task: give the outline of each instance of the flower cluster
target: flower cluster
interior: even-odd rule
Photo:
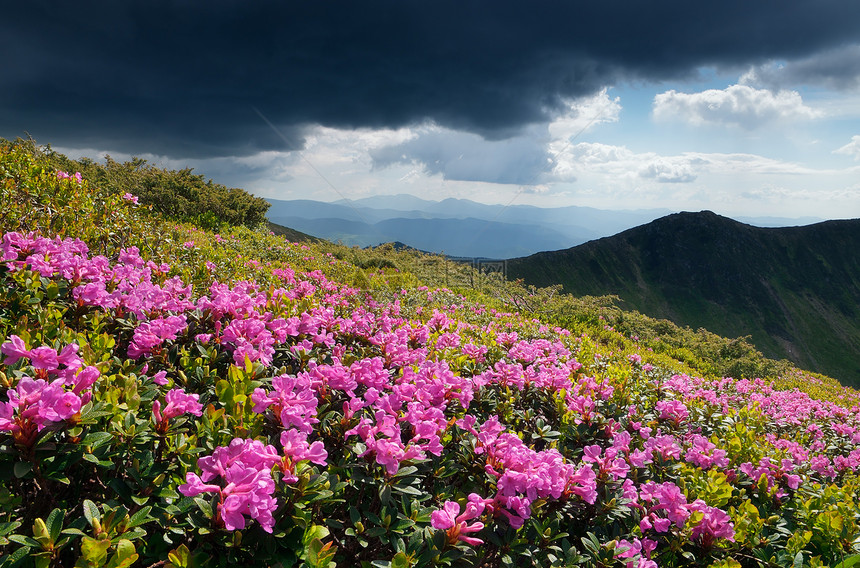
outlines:
[[[18,442],[29,447],[35,442],[34,435],[52,423],[66,421],[76,415],[92,396],[89,390],[101,374],[95,366],[85,366],[78,354],[79,347],[75,344],[66,345],[58,352],[54,347],[44,346],[27,349],[23,340],[18,335],[10,335],[9,341],[0,345],[0,351],[4,356],[3,363],[8,366],[16,364],[22,360],[29,360],[29,367],[35,378],[24,374],[18,381],[16,387],[7,391],[8,402],[0,402],[0,430],[10,431]]]
[[[158,471],[174,472],[173,487],[186,497],[211,496],[213,526],[233,531],[255,522],[267,533],[301,523],[321,526],[332,511],[345,515],[329,524],[341,543],[401,527],[442,531],[435,540],[464,554],[476,554],[470,547],[493,547],[503,534],[542,539],[545,526],[583,527],[600,514],[618,524],[602,533],[604,553],[627,567],[654,568],[662,556],[674,562],[679,551],[709,554],[723,560],[750,530],[740,505],[756,499],[763,518],[767,507],[782,508],[800,491],[860,471],[858,407],[846,408],[760,381],[699,378],[655,371],[639,354],[596,346],[586,337],[466,302],[449,291],[411,290],[373,297],[332,281],[320,272],[275,268],[266,286],[248,280],[196,283],[199,295],[167,265],[145,260],[134,246],[120,251],[114,261],[94,256],[81,241],[8,233],[0,241],[0,259],[8,274],[62,282],[68,291],[68,321],[77,324],[96,313],[117,330],[117,346],[93,355],[84,342],[98,334],[79,333],[79,344],[27,346],[30,335],[9,334],[0,346],[6,371],[5,402],[0,402],[0,429],[21,446],[32,447],[43,429],[71,427],[88,402],[93,416],[138,406],[160,446],[126,458],[128,463],[165,459]],[[128,439],[147,439],[115,419],[111,427]],[[758,439],[744,423],[748,416],[768,425]],[[180,456],[188,449],[206,454],[192,466]],[[194,237],[187,249],[196,251],[203,238]],[[407,546],[423,546],[424,538],[412,537]],[[102,383],[97,365],[112,372]],[[265,262],[243,258],[256,271]],[[402,546],[393,536],[381,548]],[[191,423],[193,435],[174,425]],[[366,521],[379,525],[367,532]]]
[[[271,467],[281,460],[274,447],[254,440],[236,438],[226,447],[217,447],[212,455],[198,459],[198,465],[203,473],[199,475],[190,471],[186,476],[186,483],[179,486],[179,490],[183,495],[191,497],[206,493],[213,493],[219,496],[217,508],[219,518],[227,530],[237,530],[245,528],[247,517],[257,520],[265,531],[272,532],[275,521],[272,515],[278,503],[272,496],[275,490],[275,484],[271,474]],[[214,480],[220,480],[221,484],[207,483]]]

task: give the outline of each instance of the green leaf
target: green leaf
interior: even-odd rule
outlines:
[[[14,475],[18,478],[22,478],[28,474],[32,469],[34,465],[30,462],[16,462],[13,467]]]
[[[56,542],[60,536],[63,526],[63,522],[65,515],[65,511],[57,508],[54,508],[48,516],[46,523],[47,529],[48,529],[51,542]]]
[[[793,568],[802,568],[803,566],[803,561],[804,557],[802,552],[798,552],[794,558],[793,563]]]
[[[320,539],[315,539],[310,542],[306,549],[306,561],[311,568],[328,568],[330,562],[336,552],[337,548],[330,543],[323,544]]]
[[[380,500],[383,504],[388,504],[391,500],[391,485],[385,485],[381,487],[379,492]]]
[[[81,553],[83,558],[89,562],[98,566],[104,565],[107,556],[107,552],[112,542],[108,539],[98,540],[86,536],[82,538],[81,547]]]
[[[84,437],[84,438],[80,443],[85,446],[90,446],[92,450],[112,441],[114,437],[110,432],[98,431],[100,432],[93,432]]]
[[[410,475],[418,471],[418,468],[415,466],[408,466],[404,467],[401,467],[398,471],[394,476],[394,478],[402,477]]]
[[[101,460],[93,454],[84,453],[83,459],[94,464],[104,468],[110,469],[114,469],[115,465],[112,461],[106,460]]]
[[[127,528],[130,529],[144,524],[150,522],[154,521],[155,519],[147,517],[152,509],[152,506],[146,506],[141,509],[131,516],[127,524]]]
[[[51,556],[49,552],[44,552],[36,555],[32,555],[34,563],[34,568],[49,568],[51,561]]]
[[[397,552],[392,559],[391,564],[391,568],[409,568],[412,564],[410,558],[403,552]]]
[[[16,564],[23,559],[29,555],[31,549],[24,547],[17,549],[11,556],[10,554],[9,560],[12,565]]]
[[[194,501],[207,518],[213,518],[213,510],[211,504],[200,496],[194,497]]]
[[[329,536],[330,532],[325,526],[317,525],[312,525],[307,528],[303,536],[302,543],[306,548],[315,539],[321,540]]]
[[[133,564],[139,557],[132,542],[126,539],[121,539],[117,544],[117,550],[108,563],[106,568],[127,568]]]
[[[361,516],[357,508],[353,506],[352,505],[349,509],[349,513],[350,519],[354,525],[355,524],[361,520]]]
[[[96,522],[100,522],[101,516],[98,508],[95,503],[88,499],[83,502],[83,508],[84,516],[91,526],[95,527],[94,521]]]
[[[189,566],[190,552],[185,544],[181,544],[180,546],[168,553],[168,561],[176,568],[186,568]]]
[[[41,549],[42,545],[36,540],[31,537],[23,535],[16,534],[8,537],[8,541],[14,542],[26,547],[32,548],[36,548]]]
[[[851,568],[860,565],[860,554],[856,554],[846,558],[841,562],[832,568]]]

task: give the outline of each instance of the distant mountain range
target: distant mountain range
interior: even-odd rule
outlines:
[[[487,205],[464,199],[426,200],[409,195],[371,197],[352,201],[326,202],[307,200],[268,200],[271,205],[267,215],[270,221],[320,238],[353,246],[366,247],[396,240],[416,249],[462,257],[508,258],[530,255],[539,251],[563,249],[617,233],[669,214],[671,210],[659,209],[614,211],[583,207],[543,208],[525,205]],[[820,219],[749,218],[740,220],[764,226],[777,226],[807,224]]]
[[[618,295],[623,301],[621,307],[697,329],[701,327],[727,337],[751,336],[754,345],[770,358],[786,358],[807,369],[822,372],[853,386],[860,386],[860,220],[829,221],[801,227],[759,228],[707,212],[673,214],[612,236],[556,252],[545,252],[507,261],[508,278],[520,278],[539,287],[560,283],[566,292],[576,295]]]

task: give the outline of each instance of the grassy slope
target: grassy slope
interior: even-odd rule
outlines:
[[[70,198],[65,229],[69,235],[86,235],[93,249],[112,258],[120,247],[135,245],[154,258],[171,262],[172,273],[193,284],[198,294],[206,290],[206,283],[215,277],[222,281],[256,280],[265,286],[271,281],[271,269],[284,263],[305,271],[320,270],[341,282],[356,281],[380,300],[403,297],[405,309],[421,309],[422,285],[437,286],[447,284],[466,296],[445,298],[460,305],[458,317],[480,320],[479,312],[469,313],[481,303],[491,308],[517,309],[528,317],[539,317],[549,322],[566,322],[575,334],[570,341],[579,344],[581,360],[589,362],[588,372],[620,380],[630,355],[642,353],[642,362],[656,364],[662,372],[690,372],[731,359],[738,344],[722,342],[708,334],[701,334],[701,345],[694,345],[682,329],[609,307],[604,300],[561,296],[551,290],[536,290],[469,272],[468,268],[442,259],[410,251],[397,251],[393,246],[372,250],[357,250],[321,242],[298,246],[285,244],[283,239],[266,231],[238,228],[217,236],[189,225],[169,222],[140,208],[132,208],[119,198],[81,190],[69,183]],[[841,404],[856,402],[857,392],[839,389],[832,381],[788,373],[781,386],[798,386],[819,398],[847,397]],[[32,228],[48,232],[45,222],[56,208],[54,197],[46,192],[29,202],[21,201],[17,212],[35,211],[29,222]],[[95,193],[99,201],[86,207],[104,212],[104,223],[94,226],[89,221],[75,217],[76,201],[87,199]],[[644,333],[659,333],[661,337],[643,335],[640,343],[629,335],[639,325]],[[755,425],[749,412],[739,415],[739,424]],[[666,349],[650,351],[644,347],[661,341],[667,344]],[[515,317],[510,319],[522,332],[529,324]],[[849,497],[838,492],[831,498],[840,503]],[[50,181],[53,173],[47,170],[39,181]],[[366,500],[373,501],[377,487],[373,486]],[[820,506],[831,516],[833,507],[826,503]],[[583,435],[596,429],[584,424]],[[649,396],[651,391],[643,382],[643,393]],[[245,539],[253,538],[253,531],[246,531]],[[0,224],[0,229],[8,231],[11,227]],[[204,261],[213,265],[203,270]],[[547,534],[561,529],[550,527]],[[675,566],[695,565],[683,562]],[[717,349],[708,356],[708,349]]]

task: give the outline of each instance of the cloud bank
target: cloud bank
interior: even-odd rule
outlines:
[[[805,105],[799,93],[795,91],[780,91],[775,93],[766,89],[756,89],[750,86],[736,84],[722,90],[712,89],[697,93],[680,93],[672,90],[656,95],[654,102],[654,117],[658,120],[679,120],[695,125],[709,124],[726,125],[752,130],[775,123],[814,119],[823,116],[822,112]]]
[[[803,76],[814,72],[833,82],[843,76],[841,68],[813,66],[820,53],[833,53],[831,61],[854,53],[843,46],[860,44],[860,3],[839,1],[791,0],[781,3],[778,15],[768,3],[728,0],[706,9],[689,0],[597,2],[440,0],[436,2],[381,0],[372,4],[343,0],[326,2],[226,1],[201,5],[177,0],[128,1],[83,0],[73,3],[16,2],[6,6],[0,24],[0,54],[4,62],[0,107],[0,135],[14,137],[28,131],[37,138],[65,146],[107,147],[128,153],[153,152],[172,157],[213,157],[302,148],[307,127],[317,125],[335,128],[395,129],[430,123],[495,141],[519,135],[535,125],[546,125],[568,112],[569,102],[623,81],[666,81],[692,76],[703,66],[761,69],[769,60],[797,61],[788,68]],[[676,94],[665,101],[702,120],[730,120]],[[793,100],[776,97],[772,113],[803,111]],[[273,132],[253,110],[258,108],[284,135]],[[737,90],[723,94],[720,108],[743,93]],[[753,119],[763,120],[772,115],[751,110]]]

